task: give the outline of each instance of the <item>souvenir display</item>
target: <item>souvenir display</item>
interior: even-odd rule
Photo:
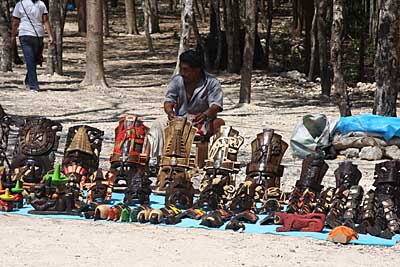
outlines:
[[[338,168],[334,172],[336,180],[336,190],[332,198],[332,200],[329,206],[329,211],[326,218],[326,224],[332,228],[345,224],[347,226],[353,228],[359,215],[359,207],[360,207],[363,195],[363,189],[358,184],[362,176],[356,165],[349,161],[345,161],[340,163]],[[319,213],[320,210],[314,211]]]
[[[115,139],[114,148],[110,158],[110,163],[111,167],[110,171],[114,173],[115,177],[113,191],[118,192],[125,192],[127,202],[137,199],[142,204],[148,201],[148,197],[151,192],[150,186],[151,182],[148,178],[148,155],[143,153],[144,140],[149,130],[140,119],[134,116],[126,116],[120,120],[118,125],[115,129]]]
[[[128,206],[123,203],[119,203],[113,206],[109,209],[108,214],[107,220],[117,221],[120,220],[122,212],[125,209],[129,209],[128,211],[130,210]]]
[[[236,231],[241,230],[245,230],[245,226],[244,223],[248,223],[255,224],[258,220],[259,219],[255,212],[250,210],[246,210],[239,213],[232,217],[232,218],[228,223],[226,227],[227,230],[232,230]]]
[[[137,214],[136,216],[136,220],[141,223],[145,223],[150,221],[150,215],[153,209],[150,206],[146,205],[141,205],[141,206],[137,208],[135,214]]]
[[[17,142],[14,151],[14,156],[12,160],[10,168],[13,176],[17,175],[19,180],[23,183],[24,189],[28,190],[33,185],[41,183],[44,176],[47,172],[53,168],[55,156],[55,151],[57,150],[59,139],[58,133],[62,130],[61,124],[45,118],[40,118],[36,119],[27,119],[25,123],[20,130]]]
[[[334,172],[336,185],[323,190],[322,181],[329,167],[321,153],[313,153],[304,158],[300,175],[292,192],[283,192],[280,187],[284,168],[281,161],[289,145],[273,129],[264,129],[251,143],[251,161],[245,165],[239,162],[238,153],[244,142],[238,131],[229,126],[223,126],[209,139],[202,135],[200,141],[209,144],[207,159],[203,163],[204,176],[200,183],[199,194],[194,203],[194,190],[191,179],[198,167],[195,163],[202,157],[192,155],[194,139],[198,130],[187,117],[175,117],[164,130],[164,144],[157,181],[157,193],[165,193],[164,206],[160,205],[159,196],[152,196],[148,165],[149,157],[144,151],[145,138],[150,129],[137,117],[128,115],[122,118],[115,129],[115,141],[112,153],[109,159],[110,169],[106,171],[99,167],[104,131],[85,125],[74,126],[68,130],[62,163],[54,165],[55,153],[58,147],[61,124],[45,118],[34,118],[24,119],[17,136],[11,165],[6,156],[11,120],[0,106],[0,211],[25,214],[24,205],[34,208],[28,214],[51,215],[77,215],[88,219],[186,226],[188,224],[194,227],[200,225],[212,228],[223,228],[227,230],[257,232],[256,227],[273,224],[280,225],[271,231],[269,227],[264,227],[265,232],[286,232],[290,231],[321,232],[326,226],[332,229],[326,239],[330,241],[343,244],[364,242],[364,238],[357,242],[358,234],[367,234],[387,239],[397,240],[400,233],[400,159],[376,163],[373,188],[364,195],[364,190],[359,184],[362,174],[356,165],[349,161],[342,161]],[[242,168],[246,175],[239,174]]]
[[[94,213],[93,218],[95,221],[98,220],[107,220],[108,216],[109,216],[110,208],[109,206],[104,204],[99,204],[101,205],[96,206]]]
[[[172,120],[164,131],[165,140],[164,144],[163,153],[160,164],[161,169],[158,178],[158,191],[166,191],[165,202],[166,206],[173,204],[179,207],[186,208],[192,207],[194,191],[192,185],[191,178],[188,174],[188,170],[192,169],[194,165],[192,160],[190,157],[191,148],[197,128],[193,127],[191,122],[184,117],[178,117]]]
[[[113,177],[113,173],[104,171],[100,168],[92,174],[89,178],[89,182],[86,187],[87,187],[87,194],[86,199],[88,203],[96,202],[97,203],[104,203],[108,202],[112,199]]]
[[[53,172],[49,172],[48,174],[44,176],[44,182],[40,184],[35,185],[31,190],[32,191],[30,203],[34,209],[27,212],[33,214],[41,214],[46,215],[50,214],[71,215],[80,215],[80,212],[75,204],[75,200],[72,195],[67,189],[66,185],[69,179],[61,173],[60,168],[60,164],[56,164]]]
[[[6,188],[4,194],[1,194],[0,197],[0,211],[7,212],[13,211],[14,207],[14,196],[10,194],[10,192],[8,188]]]
[[[64,173],[69,179],[69,186],[74,192],[74,197],[78,200],[82,201],[83,191],[86,185],[85,182],[89,176],[99,168],[99,160],[102,144],[104,132],[96,128],[85,125],[77,125],[69,128],[67,136],[62,164]]]
[[[278,232],[286,232],[294,230],[298,231],[307,232],[321,232],[324,227],[325,215],[321,213],[316,213],[300,214],[292,213],[294,214],[289,213],[275,212],[275,224],[282,224],[282,227],[277,227],[276,230]]]
[[[348,244],[350,241],[359,239],[358,238],[358,235],[356,231],[355,232],[352,228],[345,226],[337,226],[329,232],[327,239],[329,241],[336,242],[334,243]]]
[[[243,137],[239,136],[239,132],[228,126],[221,126],[221,127],[218,133],[211,137],[210,142],[210,148],[208,158],[205,163],[204,169],[206,173],[201,182],[199,199],[195,202],[195,207],[214,210],[218,208],[223,208],[225,204],[229,201],[235,190],[235,175],[240,171],[240,164],[237,160],[238,149],[242,146],[244,140]]]
[[[183,212],[182,211],[172,204],[169,205],[159,210],[153,210],[150,212],[150,216],[149,220],[151,224],[158,224],[160,223],[171,224],[173,225],[178,223],[181,222],[182,217],[179,215]]]
[[[211,211],[203,216],[201,221],[200,224],[211,228],[217,228],[221,227],[224,223],[232,218],[233,214],[232,212],[225,210],[221,209],[217,209],[213,211]]]
[[[322,188],[321,183],[323,178],[329,167],[323,159],[323,157],[318,154],[310,154],[303,160],[301,173],[300,175],[300,179],[296,181],[295,188],[291,193],[289,197],[288,204],[286,211],[288,213],[292,213],[307,214],[313,211],[318,196]]]
[[[227,206],[232,212],[237,213],[242,212],[247,210],[251,210],[255,212],[257,211],[256,202],[260,201],[263,195],[263,186],[259,185],[253,180],[247,180],[239,185],[237,189],[230,200],[228,201]]]
[[[355,229],[360,233],[368,233],[374,236],[378,236],[387,239],[391,239],[393,235],[400,232],[400,221],[398,215],[398,206],[400,202],[400,160],[392,160],[376,164],[375,169],[374,183],[375,191],[369,190],[364,198],[360,225]]]
[[[23,194],[22,194],[24,190],[20,184],[19,180],[18,179],[14,187],[10,189],[14,197],[14,200],[15,208],[20,209],[18,208],[22,208],[24,203]]]
[[[263,132],[258,134],[256,139],[252,140],[251,147],[252,151],[251,158],[251,162],[247,165],[246,170],[247,177],[255,180],[257,184],[263,185],[266,188],[270,188],[275,187],[280,188],[280,178],[282,177],[284,168],[281,164],[283,156],[288,147],[288,144],[282,140],[282,136],[278,134],[272,129],[264,129]]]

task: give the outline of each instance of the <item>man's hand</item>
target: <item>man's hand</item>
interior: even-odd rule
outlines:
[[[170,121],[175,119],[176,116],[174,112],[169,113],[167,114],[168,118],[169,121],[170,119]]]
[[[168,120],[172,120],[176,118],[174,107],[175,103],[170,102],[166,101],[165,103],[164,101],[164,110],[168,117]]]
[[[202,124],[206,121],[208,120],[208,115],[204,112],[199,114],[198,114],[194,117],[193,121],[198,124]]]

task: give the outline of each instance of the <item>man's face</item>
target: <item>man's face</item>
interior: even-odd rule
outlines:
[[[179,72],[183,79],[185,83],[188,83],[197,82],[200,76],[200,68],[193,68],[189,65],[185,63],[181,62],[179,66]]]

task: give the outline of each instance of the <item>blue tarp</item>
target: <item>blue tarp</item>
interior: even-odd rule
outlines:
[[[263,226],[258,223],[266,216],[264,215],[259,215],[260,218],[256,224],[246,224],[246,228],[244,232],[250,233],[267,234],[274,234],[290,236],[294,236],[309,237],[324,240],[326,239],[330,229],[325,228],[321,233],[309,232],[299,232],[295,231],[287,232],[276,232],[276,225],[271,225]],[[392,239],[389,240],[368,235],[359,234],[359,239],[350,242],[356,244],[370,245],[393,246],[400,240],[400,234],[395,235]],[[62,215],[32,215],[27,212],[33,208],[30,205],[10,213],[28,216],[52,218],[71,219],[85,220],[83,217]],[[192,219],[183,219],[181,223],[174,225],[176,227],[195,228],[214,229],[200,225],[200,221]],[[150,198],[152,208],[158,209],[164,206],[164,197],[162,196],[152,194]],[[120,202],[124,196],[123,194],[113,193],[113,204]],[[224,230],[227,223],[225,224],[216,230]]]
[[[375,136],[382,136],[386,141],[394,137],[400,137],[400,118],[394,117],[387,117],[369,114],[364,114],[366,115],[361,115],[345,117],[340,118],[335,128],[339,133],[345,134],[351,132],[363,132],[371,134]]]

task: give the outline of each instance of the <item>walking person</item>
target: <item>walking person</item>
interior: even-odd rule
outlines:
[[[12,42],[15,43],[17,31],[25,60],[27,71],[25,79],[25,85],[27,89],[34,91],[39,91],[39,85],[37,77],[37,70],[36,65],[41,65],[43,48],[43,38],[45,34],[45,29],[48,34],[48,44],[53,45],[53,36],[48,18],[48,11],[43,1],[39,0],[22,0],[17,2],[13,12],[12,35]]]

